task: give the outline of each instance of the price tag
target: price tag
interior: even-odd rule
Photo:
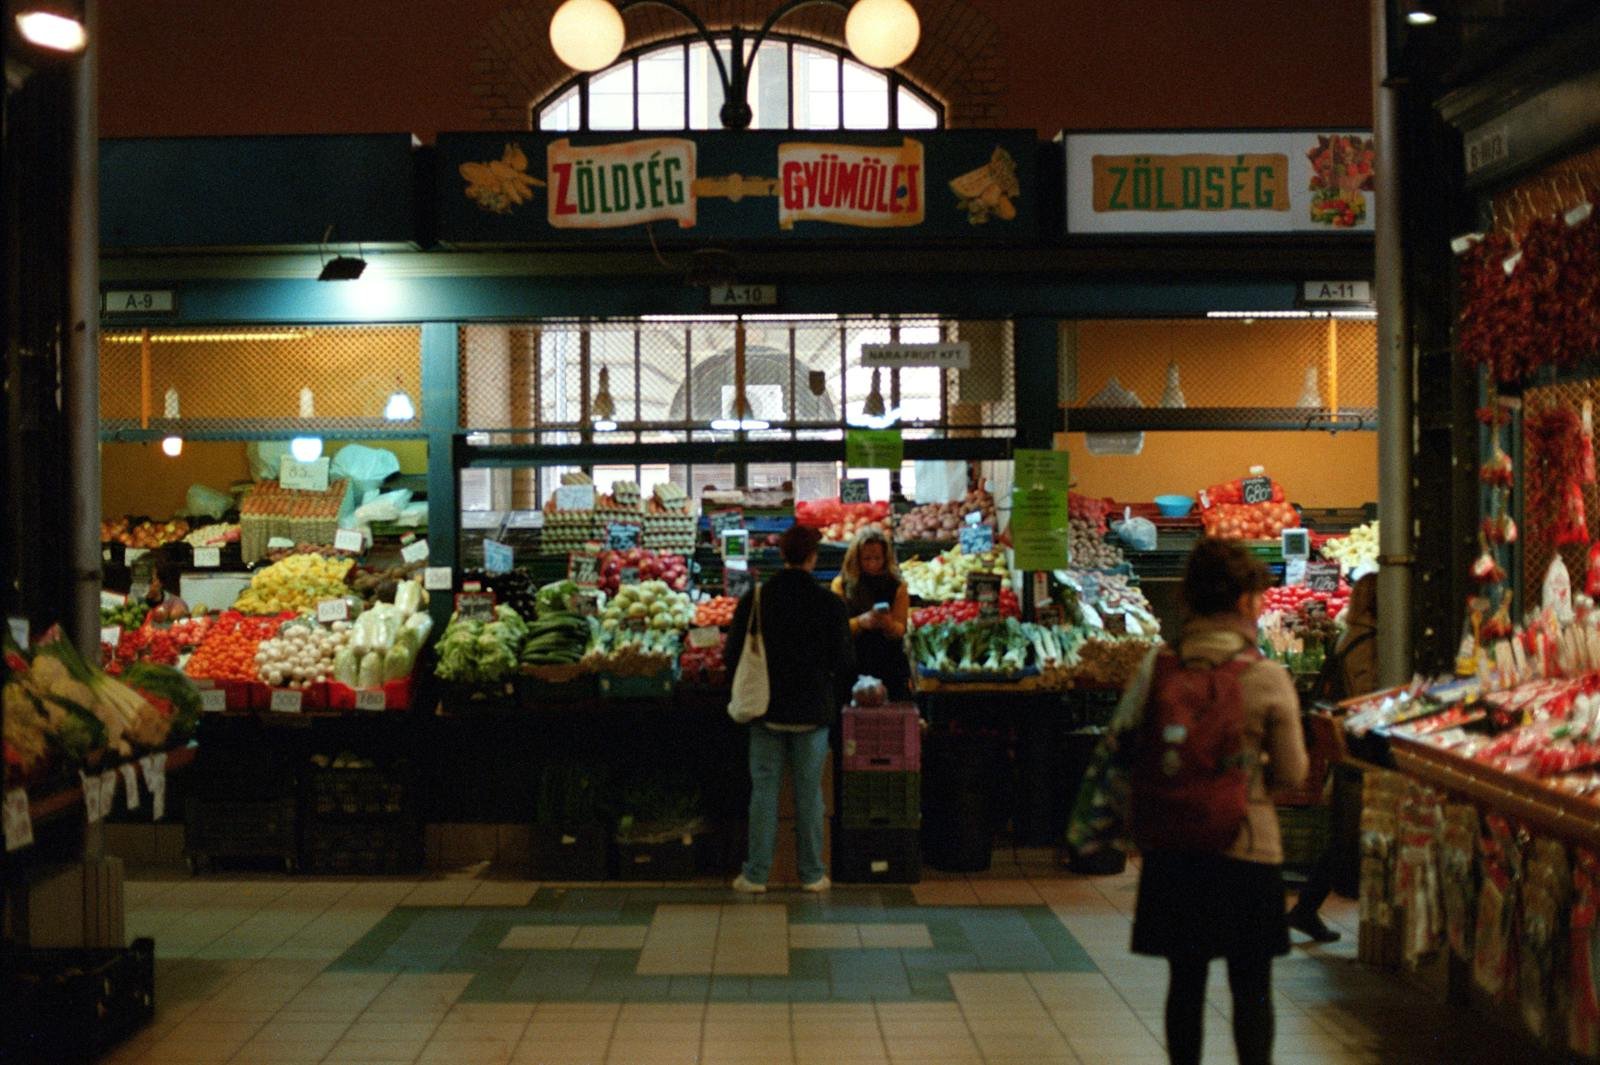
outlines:
[[[267,550],[291,549],[295,546],[295,542],[289,538],[281,537],[271,537],[267,542]]]
[[[531,511],[513,511],[509,517],[507,527],[511,529],[542,529],[544,525],[544,514],[542,510],[533,510]]]
[[[25,618],[9,617],[7,621],[12,639],[20,649],[25,650],[29,649],[30,639],[29,624]]]
[[[688,642],[691,647],[699,649],[713,648],[719,645],[721,641],[721,632],[716,626],[701,626],[691,628],[688,633]]]
[[[594,553],[581,552],[569,554],[567,578],[581,587],[595,587],[598,583],[598,559]]]
[[[226,694],[223,689],[204,689],[200,692],[202,712],[213,713],[226,711]]]
[[[326,492],[329,486],[330,457],[322,457],[310,462],[299,462],[291,456],[285,455],[280,460],[280,486],[285,489],[318,492]]]
[[[358,530],[340,529],[335,534],[333,546],[336,550],[359,554],[365,546],[365,540],[362,533]]]
[[[1063,614],[1060,606],[1052,602],[1048,602],[1037,606],[1035,610],[1035,619],[1037,624],[1048,627],[1058,627],[1062,624]]]
[[[126,548],[124,556],[125,564],[131,567],[137,561],[149,553],[149,549],[145,548]]]
[[[1127,630],[1127,619],[1123,613],[1109,612],[1103,615],[1104,628],[1109,634],[1118,635],[1125,635]]]
[[[133,763],[126,763],[120,767],[127,801],[127,808],[131,810],[138,809],[140,804],[140,794],[138,786],[137,766]]]
[[[840,502],[846,504],[854,504],[867,503],[871,501],[869,480],[864,478],[849,478],[841,481]]]
[[[575,597],[575,607],[578,613],[583,616],[599,616],[601,607],[601,600],[602,594],[598,590],[591,589],[580,591]]]
[[[756,578],[755,573],[742,565],[737,566],[728,566],[724,571],[724,594],[736,598],[740,598],[754,586]]]
[[[979,604],[979,617],[985,621],[999,617],[999,598],[1001,578],[998,574],[973,573],[968,575],[966,586],[966,598]]]
[[[961,527],[959,541],[961,550],[964,555],[981,554],[991,551],[993,547],[993,526],[977,524],[966,524]]]
[[[387,707],[386,693],[380,689],[356,691],[355,704],[357,710],[366,711],[384,711]]]
[[[105,815],[104,794],[98,776],[91,776],[79,770],[80,788],[85,809],[86,821],[91,824],[97,823],[103,820]]]
[[[1248,505],[1272,502],[1273,484],[1271,479],[1267,477],[1250,477],[1243,480],[1241,485],[1243,502]]]
[[[744,528],[744,516],[742,508],[732,508],[715,511],[708,515],[708,524],[713,542],[720,543],[722,535],[725,531]]]
[[[6,851],[10,852],[33,843],[33,835],[30,810],[26,789],[16,788],[5,792],[3,812],[3,825]]]
[[[100,594],[100,604],[102,609],[114,609],[125,604],[128,596],[102,590]]]
[[[1305,568],[1305,582],[1313,591],[1327,593],[1337,593],[1341,574],[1341,565],[1337,562],[1308,562]]]
[[[325,599],[318,602],[316,615],[319,622],[328,623],[347,620],[349,615],[349,606],[345,599]]]
[[[1302,558],[1287,559],[1285,563],[1285,584],[1290,586],[1304,584],[1306,580],[1306,574],[1307,560]]]
[[[560,485],[555,490],[556,509],[560,511],[591,511],[595,509],[596,493],[594,484]]]
[[[492,592],[464,592],[456,595],[455,600],[457,614],[462,621],[493,621],[495,617],[495,598]]]
[[[494,540],[485,539],[483,543],[484,563],[484,570],[491,575],[510,572],[514,565],[514,551],[512,547]]]
[[[197,568],[217,568],[220,564],[220,549],[215,547],[194,548],[193,557],[193,565]]]
[[[749,534],[747,530],[741,529],[729,529],[722,532],[720,538],[721,552],[725,561],[736,560],[747,560],[749,555]]]
[[[146,785],[150,793],[152,802],[151,808],[153,820],[160,820],[164,817],[166,788],[165,769],[167,762],[167,754],[163,751],[140,758],[140,765],[143,771]]]
[[[627,550],[639,547],[642,535],[642,528],[639,524],[629,523],[610,523],[607,528],[607,547],[612,550]]]
[[[621,568],[618,575],[619,581],[619,585],[635,585],[639,583],[640,573],[639,567],[635,566],[626,566]]]
[[[402,548],[401,555],[403,561],[410,564],[429,559],[429,547],[427,539],[418,539],[408,544]]]
[[[453,580],[452,570],[448,567],[439,567],[431,566],[424,569],[423,580],[424,588],[429,591],[447,591],[451,589]]]
[[[277,713],[290,713],[297,714],[302,711],[303,699],[303,693],[296,690],[277,689],[272,691],[270,702],[270,711]]]

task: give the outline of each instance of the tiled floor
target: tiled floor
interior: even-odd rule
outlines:
[[[158,956],[158,1020],[106,1059],[113,1062],[358,1063],[733,1065],[1053,1065],[1154,1065],[1166,1061],[1160,1037],[1165,965],[1126,951],[1135,875],[1090,879],[1058,876],[1038,857],[981,877],[936,879],[908,888],[837,888],[825,898],[778,892],[751,900],[712,885],[542,886],[474,870],[424,881],[151,877],[128,883],[129,934],[155,936]],[[1353,905],[1335,900],[1323,911],[1347,933],[1334,948],[1298,949],[1275,967],[1278,1065],[1534,1062],[1526,1042],[1463,1011],[1435,1004],[1413,986],[1355,964]],[[1214,972],[1206,1034],[1207,1062],[1232,1061],[1226,987],[1219,965]]]

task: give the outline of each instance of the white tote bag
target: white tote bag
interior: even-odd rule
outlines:
[[[742,651],[733,679],[728,713],[735,722],[742,724],[751,722],[765,715],[768,709],[770,689],[760,623],[761,610],[760,585],[753,590],[753,600]]]

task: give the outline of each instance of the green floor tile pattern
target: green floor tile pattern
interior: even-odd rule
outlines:
[[[638,950],[500,949],[508,930],[517,925],[649,925],[659,904],[728,904],[735,897],[720,889],[582,889],[540,888],[526,907],[398,907],[334,963],[331,971],[470,972],[474,976],[461,997],[464,1002],[578,1001],[583,1002],[952,1002],[951,972],[1094,972],[1093,961],[1050,910],[1045,906],[921,907],[907,888],[836,889],[823,899],[776,896],[789,906],[789,923],[925,924],[933,948],[791,949],[788,976],[638,976]]]

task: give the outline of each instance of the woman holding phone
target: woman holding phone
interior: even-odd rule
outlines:
[[[890,700],[901,701],[910,698],[910,668],[903,641],[908,622],[909,596],[886,535],[876,528],[864,528],[849,547],[832,588],[846,603],[855,651],[857,672],[882,679]]]

